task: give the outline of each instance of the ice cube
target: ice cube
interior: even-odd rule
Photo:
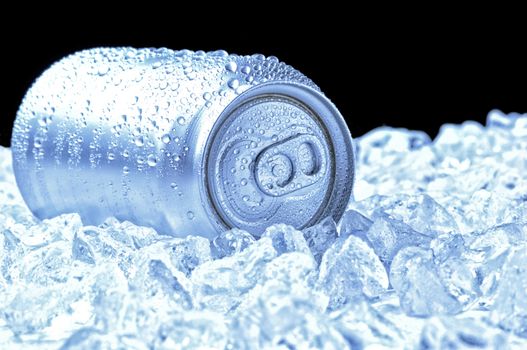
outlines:
[[[428,247],[431,241],[431,238],[414,230],[403,222],[393,219],[388,215],[382,212],[378,212],[373,215],[373,223],[366,233],[366,237],[367,241],[377,254],[384,265],[388,268],[397,252],[402,248],[411,246]]]
[[[476,348],[485,349],[497,349],[508,348],[507,344],[508,336],[506,333],[497,328],[493,328],[476,318],[472,317],[455,318],[442,316],[444,317],[434,317],[427,320],[422,330],[418,345],[420,349],[472,349]]]
[[[347,210],[344,214],[341,220],[339,233],[341,237],[345,238],[351,235],[354,235],[361,238],[367,242],[367,232],[371,226],[373,222],[363,215],[358,212],[354,210]]]
[[[28,283],[23,286],[18,287],[17,293],[10,303],[4,307],[0,313],[6,324],[16,336],[27,334],[37,333],[50,326],[53,320],[62,315],[71,312],[70,305],[81,298],[82,294],[80,284],[73,281],[67,285],[48,285],[44,286]]]
[[[95,263],[95,258],[90,246],[84,241],[76,235],[73,241],[72,250],[72,257],[74,260],[78,260],[86,263],[94,265]]]
[[[439,277],[436,265],[434,264],[432,250],[416,247],[408,247],[399,251],[392,263],[390,270],[390,283],[396,291],[400,299],[401,308],[409,315],[414,316],[430,316],[436,314],[456,314],[462,311],[462,304],[453,295],[449,294]]]
[[[175,238],[168,240],[165,244],[166,249],[168,250],[173,264],[188,277],[195,268],[203,263],[211,260],[211,252],[209,239],[197,236],[189,236],[184,239]]]
[[[192,311],[174,315],[162,323],[159,329],[156,340],[149,348],[154,349],[225,349],[229,340],[227,324],[221,314],[214,313],[209,311],[196,312]]]
[[[255,239],[251,234],[245,231],[235,228],[228,231],[221,232],[213,241],[214,255],[217,258],[222,258],[227,256],[231,256],[244,250],[249,246],[254,243]]]
[[[317,295],[311,289],[295,284],[291,285],[283,281],[269,280],[258,286],[253,292],[241,312],[235,314],[232,326],[234,338],[231,347],[247,349],[255,346],[268,349],[280,348],[311,349],[319,348],[326,349],[349,349],[346,339],[333,327],[327,315],[323,314],[319,308]],[[300,253],[288,253],[292,254],[302,254]]]
[[[527,338],[527,247],[524,245],[511,252],[507,260],[499,285],[497,292],[497,296],[492,311],[492,321],[504,329],[513,332],[522,338]]]
[[[355,236],[350,236],[344,240],[340,239],[329,248],[324,255],[320,267],[320,272],[318,282],[319,288],[329,296],[330,300],[328,308],[332,310],[339,308],[348,303],[352,303],[362,299],[363,297],[370,298],[376,297],[388,288],[388,277],[385,268],[373,250],[362,240]]]
[[[271,238],[272,242],[274,248],[278,254],[282,254],[288,252],[296,251],[303,252],[310,255],[310,250],[302,232],[297,230],[290,225],[280,224],[275,224],[267,228],[261,237],[267,237]]]
[[[304,236],[313,255],[318,264],[320,262],[324,253],[338,237],[338,234],[335,222],[332,217],[328,217],[316,225],[310,227],[303,230]]]
[[[243,295],[249,291],[257,284],[263,273],[267,264],[271,261],[278,255],[273,245],[271,237],[265,236],[241,252],[232,256],[206,262],[198,266],[191,274],[191,280],[195,287],[195,297],[198,304],[211,310],[224,313],[234,309],[242,302]]]
[[[350,206],[355,208],[369,217],[381,212],[388,214],[393,219],[403,222],[414,230],[427,236],[434,237],[439,233],[444,232],[454,232],[458,231],[457,223],[450,213],[427,194],[410,195],[402,194],[390,196],[382,196],[376,195],[358,202],[350,203]]]
[[[430,137],[425,133],[421,131],[411,131],[401,128],[397,129],[386,127],[381,127],[373,130],[361,137],[361,141],[357,147],[358,161],[361,164],[370,164],[382,161],[387,166],[406,153],[420,148],[431,143]]]
[[[192,308],[194,303],[192,297],[192,284],[185,273],[180,270],[180,261],[173,259],[172,251],[168,249],[165,242],[160,241],[132,254],[132,259],[130,265],[133,267],[126,276],[131,289],[140,293],[140,297],[155,300],[154,304],[157,309],[162,302],[173,310],[187,310]],[[173,239],[179,241],[181,239]]]
[[[346,304],[344,308],[339,309],[331,313],[332,324],[345,338],[352,349],[401,348],[404,346],[403,335],[396,324],[384,317],[382,313],[377,311],[366,300],[357,300],[356,302]]]

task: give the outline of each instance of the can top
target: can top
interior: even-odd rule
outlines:
[[[338,221],[351,195],[353,176],[353,153],[351,137],[339,112],[322,94],[310,88],[292,83],[275,83],[257,86],[234,100],[224,111],[213,128],[205,154],[206,172],[205,185],[213,212],[224,229],[238,227],[259,236],[267,226],[276,223],[286,223],[300,229],[314,224],[330,214]]]

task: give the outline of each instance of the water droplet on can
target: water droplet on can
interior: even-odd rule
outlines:
[[[162,142],[165,144],[169,144],[171,141],[171,136],[168,134],[166,134],[162,136]]]
[[[142,135],[138,135],[134,138],[134,142],[136,146],[141,147],[144,145],[144,137]]]
[[[147,162],[149,166],[154,167],[156,166],[158,161],[155,155],[153,154],[149,154],[147,158]]]
[[[235,90],[236,89],[239,87],[239,81],[237,79],[233,78],[234,79],[229,80],[228,85],[230,88]]]
[[[229,62],[225,65],[225,69],[230,72],[236,72],[237,68],[237,66],[236,62],[232,61]]]

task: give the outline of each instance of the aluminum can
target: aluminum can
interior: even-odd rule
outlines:
[[[28,206],[38,218],[49,218],[62,213],[78,212],[85,224],[96,225],[111,217],[155,228],[159,233],[180,236],[195,234],[211,238],[221,231],[236,227],[258,236],[272,223],[287,223],[299,229],[313,225],[329,215],[339,220],[351,196],[354,174],[354,156],[352,140],[344,120],[336,108],[310,79],[274,57],[232,55],[222,51],[211,52],[162,49],[98,48],[78,52],[55,63],[40,76],[28,91],[19,109],[13,131],[12,144],[14,170],[19,188]]]

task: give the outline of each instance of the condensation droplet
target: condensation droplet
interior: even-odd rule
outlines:
[[[168,134],[166,134],[162,136],[162,142],[165,144],[169,144],[171,141],[171,136]]]
[[[109,72],[110,68],[110,67],[106,65],[102,65],[100,66],[99,66],[98,70],[98,74],[99,76],[103,76],[107,74]]]
[[[108,157],[107,155],[108,160],[113,161],[115,158],[115,154],[110,152],[109,154],[108,152]]]
[[[147,162],[149,166],[154,167],[156,166],[158,161],[155,155],[153,154],[149,154],[147,158]]]
[[[235,90],[236,89],[239,87],[239,81],[237,79],[233,78],[234,79],[229,80],[228,85],[230,88]]]
[[[170,185],[172,189],[176,190],[178,187],[179,186],[175,183],[173,181]]]
[[[232,61],[228,62],[225,66],[226,70],[230,72],[236,72],[237,68],[237,66],[236,62]]]
[[[245,65],[241,68],[241,72],[244,74],[249,74],[251,70],[251,68],[249,66]]]
[[[129,171],[130,171],[128,166],[124,166],[123,169],[123,174],[125,174],[125,175],[129,173]]]
[[[187,122],[186,121],[185,117],[181,116],[177,118],[177,122],[179,125],[183,125]]]
[[[142,135],[138,135],[134,138],[134,142],[136,146],[141,147],[144,145],[144,137]]]
[[[41,148],[43,144],[44,140],[42,138],[38,137],[37,136],[34,140],[34,147],[37,148]]]
[[[192,211],[188,211],[187,213],[187,217],[189,220],[193,220],[195,216],[195,215]]]

